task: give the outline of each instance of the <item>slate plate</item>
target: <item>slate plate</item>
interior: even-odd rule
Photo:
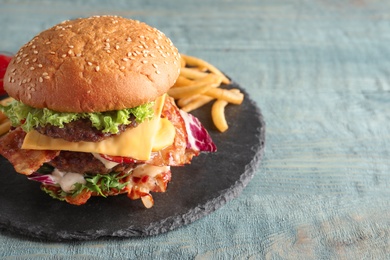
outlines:
[[[0,156],[0,228],[26,236],[58,241],[63,240],[78,240],[95,239],[103,237],[127,237],[156,235],[190,223],[218,209],[228,201],[238,196],[252,178],[263,154],[265,139],[265,124],[259,109],[245,91],[241,89],[245,94],[245,100],[241,106],[229,105],[226,109],[226,113],[229,124],[229,130],[224,133],[219,133],[212,124],[210,112],[211,105],[206,106],[194,112],[208,130],[217,146],[218,152],[211,154],[202,154],[194,159],[191,165],[172,168],[172,180],[169,184],[167,193],[152,193],[156,204],[150,209],[145,209],[140,200],[134,201],[128,199],[126,195],[107,198],[92,198],[84,206],[75,206],[52,199],[39,189],[40,183],[27,180],[25,176],[15,173],[11,165],[4,158]],[[240,88],[238,84],[233,83],[228,87]]]

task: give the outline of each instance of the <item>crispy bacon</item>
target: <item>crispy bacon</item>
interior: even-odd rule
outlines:
[[[155,176],[150,176],[146,174],[144,175],[135,177],[130,175],[128,181],[129,183],[127,187],[128,189],[128,197],[133,200],[141,199],[145,207],[148,208],[152,207],[154,205],[154,201],[152,196],[149,192],[165,192],[167,188],[168,183],[171,179],[171,171],[167,170]]]
[[[60,151],[34,150],[21,149],[22,144],[26,134],[21,128],[17,128],[4,136],[0,140],[0,154],[6,158],[14,167],[16,172],[26,175],[30,175],[41,167],[45,162],[49,162],[58,155]]]

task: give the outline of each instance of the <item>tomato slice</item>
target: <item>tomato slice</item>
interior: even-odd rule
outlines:
[[[107,160],[118,163],[135,163],[139,162],[139,161],[130,157],[113,156],[102,154],[100,154],[101,157]]]
[[[3,95],[7,93],[4,90],[4,76],[9,63],[13,57],[2,54],[0,54],[0,95]]]

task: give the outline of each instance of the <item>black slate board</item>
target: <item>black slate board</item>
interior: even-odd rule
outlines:
[[[53,199],[40,190],[39,183],[27,180],[25,176],[15,173],[9,162],[0,156],[0,228],[22,235],[32,237],[57,241],[66,240],[78,240],[95,239],[103,237],[129,237],[155,235],[171,230],[190,223],[218,209],[228,201],[238,196],[251,179],[262,157],[265,141],[265,124],[260,110],[240,86],[233,83],[226,88],[240,88],[245,95],[245,100],[241,106],[230,105],[226,107],[226,112],[229,128],[226,133],[219,133],[212,124],[210,112],[211,104],[193,112],[200,120],[209,132],[217,146],[218,152],[211,154],[203,154],[193,159],[192,164],[184,167],[172,167],[172,181],[169,183],[167,193],[152,193],[155,203],[151,209],[145,209],[140,200],[134,201],[128,199],[126,195],[107,198],[92,198],[84,206],[74,206]]]

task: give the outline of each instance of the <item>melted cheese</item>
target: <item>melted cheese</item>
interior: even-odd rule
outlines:
[[[99,142],[69,142],[62,139],[49,137],[34,130],[26,134],[22,147],[22,149],[43,150],[63,150],[81,152],[99,153],[114,156],[131,157],[138,160],[148,160],[150,157],[151,151],[157,149],[165,147],[173,143],[173,138],[165,138],[173,135],[169,132],[175,131],[175,130],[171,122],[167,120],[161,120],[161,114],[165,99],[165,95],[156,100],[154,109],[155,113],[153,119],[145,121],[134,128],[128,129],[121,134],[111,137]],[[164,131],[168,133],[162,134],[158,134]],[[153,146],[157,143],[158,147]],[[155,141],[157,137],[159,141]]]

